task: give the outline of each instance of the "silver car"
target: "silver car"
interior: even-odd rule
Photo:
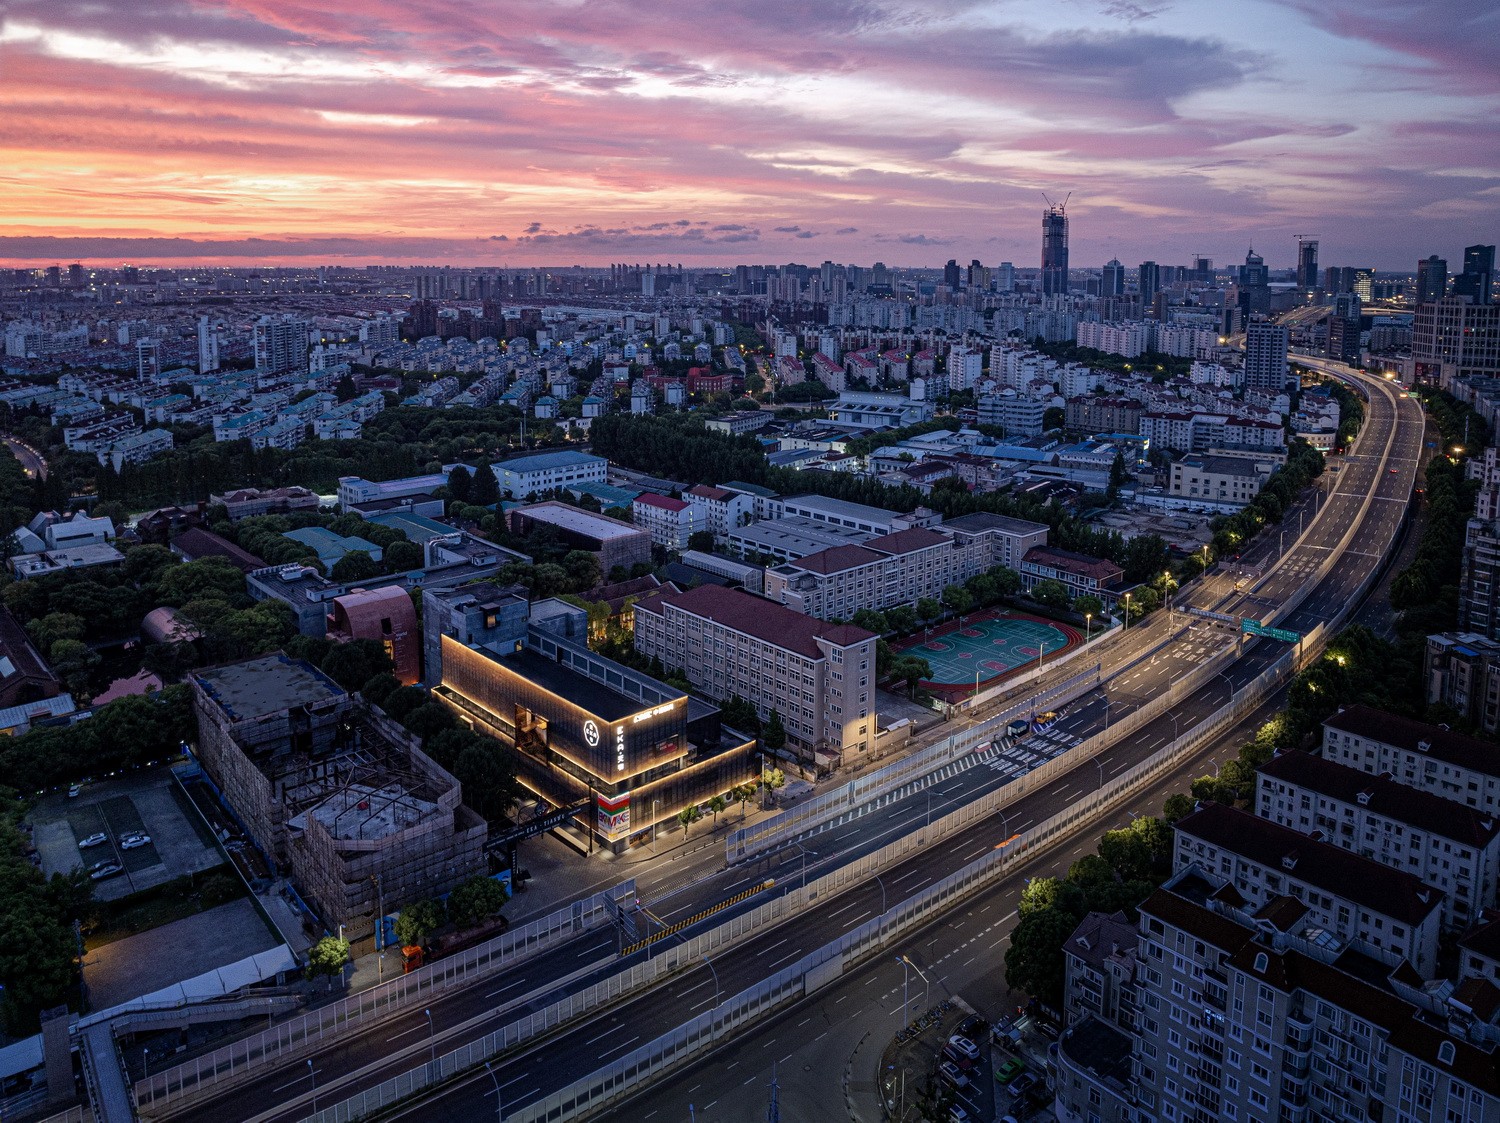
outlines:
[[[103,844],[108,841],[107,835],[102,832],[96,832],[79,841],[77,846],[81,849],[91,848]]]
[[[120,841],[120,846],[122,850],[127,850],[146,846],[150,844],[152,840],[150,836],[142,833],[132,833],[122,837]]]

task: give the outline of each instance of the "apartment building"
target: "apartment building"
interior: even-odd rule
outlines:
[[[1068,399],[1065,405],[1065,427],[1072,431],[1084,433],[1138,433],[1144,408],[1141,402],[1123,397],[1084,395]]]
[[[1045,579],[1061,582],[1072,596],[1089,595],[1099,597],[1107,605],[1113,604],[1119,595],[1115,587],[1123,580],[1123,571],[1113,562],[1050,546],[1034,546],[1023,555],[1019,569],[1023,586],[1028,591]]]
[[[1500,733],[1500,643],[1477,633],[1451,632],[1428,636],[1424,660],[1424,676],[1427,703],[1440,703],[1451,708],[1485,734]]]
[[[1174,872],[1193,864],[1231,882],[1250,910],[1259,909],[1276,897],[1291,896],[1314,922],[1343,943],[1357,940],[1405,959],[1425,978],[1433,978],[1437,963],[1443,893],[1417,877],[1257,816],[1224,805],[1207,804],[1175,823]]]
[[[1061,1123],[1260,1123],[1326,1120],[1448,1121],[1474,1123],[1500,1118],[1500,1035],[1495,1016],[1500,989],[1475,978],[1427,991],[1406,963],[1368,948],[1345,945],[1309,922],[1305,904],[1282,894],[1258,908],[1244,902],[1229,882],[1193,865],[1176,875],[1139,906],[1137,1024],[1127,1030],[1091,1015],[1066,1030],[1056,1053],[1056,1114]]]
[[[1257,814],[1273,823],[1307,834],[1413,876],[1442,891],[1442,924],[1447,931],[1467,929],[1485,908],[1495,905],[1500,866],[1500,817],[1397,782],[1386,775],[1374,776],[1306,752],[1287,750],[1263,766],[1258,773]]]
[[[790,738],[810,761],[817,751],[862,751],[869,747],[875,732],[874,695],[875,635],[855,626],[831,624],[738,590],[706,585],[680,593],[659,595],[637,603],[634,618],[635,647],[643,656],[660,658],[667,668],[681,668],[697,690],[720,702],[735,694],[751,702],[764,720],[775,708]]]
[[[576,451],[551,451],[516,457],[492,465],[501,493],[523,500],[540,493],[588,482],[604,483],[609,462],[604,458]]]
[[[1091,1015],[1128,1031],[1133,1029],[1136,1020],[1135,995],[1139,964],[1136,927],[1122,911],[1111,914],[1091,912],[1063,945],[1065,978],[1064,1015],[1067,1024],[1074,1024]]]
[[[1491,639],[1500,639],[1500,521],[1471,518],[1467,523],[1461,565],[1461,579],[1459,595],[1459,625],[1462,630],[1477,633]]]
[[[946,586],[964,581],[969,576],[966,552],[954,536],[916,527],[871,539],[862,545],[839,546],[776,566],[766,572],[766,597],[800,612],[825,619],[848,618],[861,609],[881,610],[900,604],[913,604],[922,597],[939,597]]]
[[[1388,774],[1399,783],[1431,793],[1492,815],[1500,812],[1500,746],[1427,724],[1364,706],[1347,706],[1323,722],[1322,757],[1373,775]]]
[[[570,549],[581,549],[597,554],[603,575],[607,577],[616,566],[628,569],[637,564],[650,564],[651,537],[645,530],[620,520],[554,501],[549,501],[511,509],[505,514],[511,533],[526,535],[539,526],[550,526]]]
[[[702,527],[714,534],[717,539],[726,538],[731,531],[754,520],[754,496],[700,483],[683,493],[683,498],[698,511]]]
[[[697,531],[705,529],[697,508],[683,500],[648,492],[637,496],[632,503],[632,519],[635,525],[648,533],[654,545],[673,551],[687,550],[690,536]]]
[[[1207,454],[1191,454],[1172,464],[1168,494],[1174,498],[1207,506],[1236,508],[1245,506],[1253,500],[1277,466],[1272,460],[1258,461],[1236,456],[1218,456]]]
[[[1419,303],[1415,310],[1412,332],[1412,359],[1415,376],[1418,380],[1435,384],[1446,390],[1452,390],[1457,379],[1468,376],[1492,376],[1500,372],[1500,304],[1478,303],[1463,295],[1451,295],[1433,302]]]

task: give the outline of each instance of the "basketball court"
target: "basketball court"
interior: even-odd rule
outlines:
[[[925,658],[934,672],[924,685],[950,695],[972,691],[977,680],[980,687],[1046,656],[1053,656],[1080,642],[1082,637],[1071,627],[1033,617],[1002,615],[985,618],[966,620],[961,627],[954,625],[910,644],[901,651]]]

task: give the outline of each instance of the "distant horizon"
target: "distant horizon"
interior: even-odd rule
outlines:
[[[63,258],[190,265],[409,262],[534,268],[546,261],[680,260],[701,268],[742,253],[764,261],[831,259],[936,268],[949,258],[1036,265],[1046,202],[1067,200],[1073,260],[1182,263],[1199,253],[1232,263],[1252,244],[1276,270],[1290,267],[1299,234],[1320,239],[1320,263],[1406,272],[1433,252],[1455,261],[1465,244],[1500,242],[1500,91],[1494,0],[901,0],[767,0],[746,6],[607,0],[435,0],[413,5],[310,0],[11,0],[0,20],[0,149],[5,197],[0,259],[43,267]]]
[[[605,273],[613,265],[677,268],[678,259],[559,263],[542,261],[523,263],[484,261],[461,262],[441,259],[322,258],[311,252],[303,256],[254,258],[250,256],[212,257],[100,257],[59,255],[28,257],[0,257],[0,268],[40,271],[55,266],[65,269],[75,263],[92,270],[113,271],[128,267],[168,270],[238,270],[273,269],[314,270],[318,268],[361,270],[370,268],[479,270],[501,272],[566,272],[579,269]],[[832,260],[836,266],[872,267],[877,261],[890,270],[941,272],[949,259],[921,264],[880,259],[796,258],[781,260],[693,261],[684,256],[680,263],[686,270],[704,272],[731,272],[742,265],[753,268],[781,268],[789,264],[816,269],[825,260]],[[1178,261],[1146,258],[1139,261],[1119,261],[1129,274],[1147,260],[1166,266],[1191,266],[1192,258]],[[1410,268],[1385,268],[1364,264],[1339,262],[1359,268],[1373,268],[1377,274],[1415,275],[1415,261]],[[1243,257],[1221,259],[1211,254],[1201,254],[1211,259],[1215,270],[1231,269],[1243,263]],[[1101,271],[1112,258],[1093,263],[1070,262],[1069,272]],[[1438,253],[1455,273],[1462,264],[1462,248],[1446,255]],[[1009,262],[1020,273],[1040,273],[1040,263]],[[1280,265],[1268,260],[1267,267],[1273,274],[1294,271],[1295,260]],[[952,258],[967,270],[973,257]],[[992,270],[1006,259],[980,262]],[[1319,264],[1320,272],[1333,262]],[[7,240],[0,236],[0,252]]]

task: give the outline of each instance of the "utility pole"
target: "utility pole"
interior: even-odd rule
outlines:
[[[773,1075],[770,1085],[770,1097],[767,1114],[767,1123],[780,1123],[779,1106],[779,1086],[776,1073],[776,1067],[773,1062]]]

